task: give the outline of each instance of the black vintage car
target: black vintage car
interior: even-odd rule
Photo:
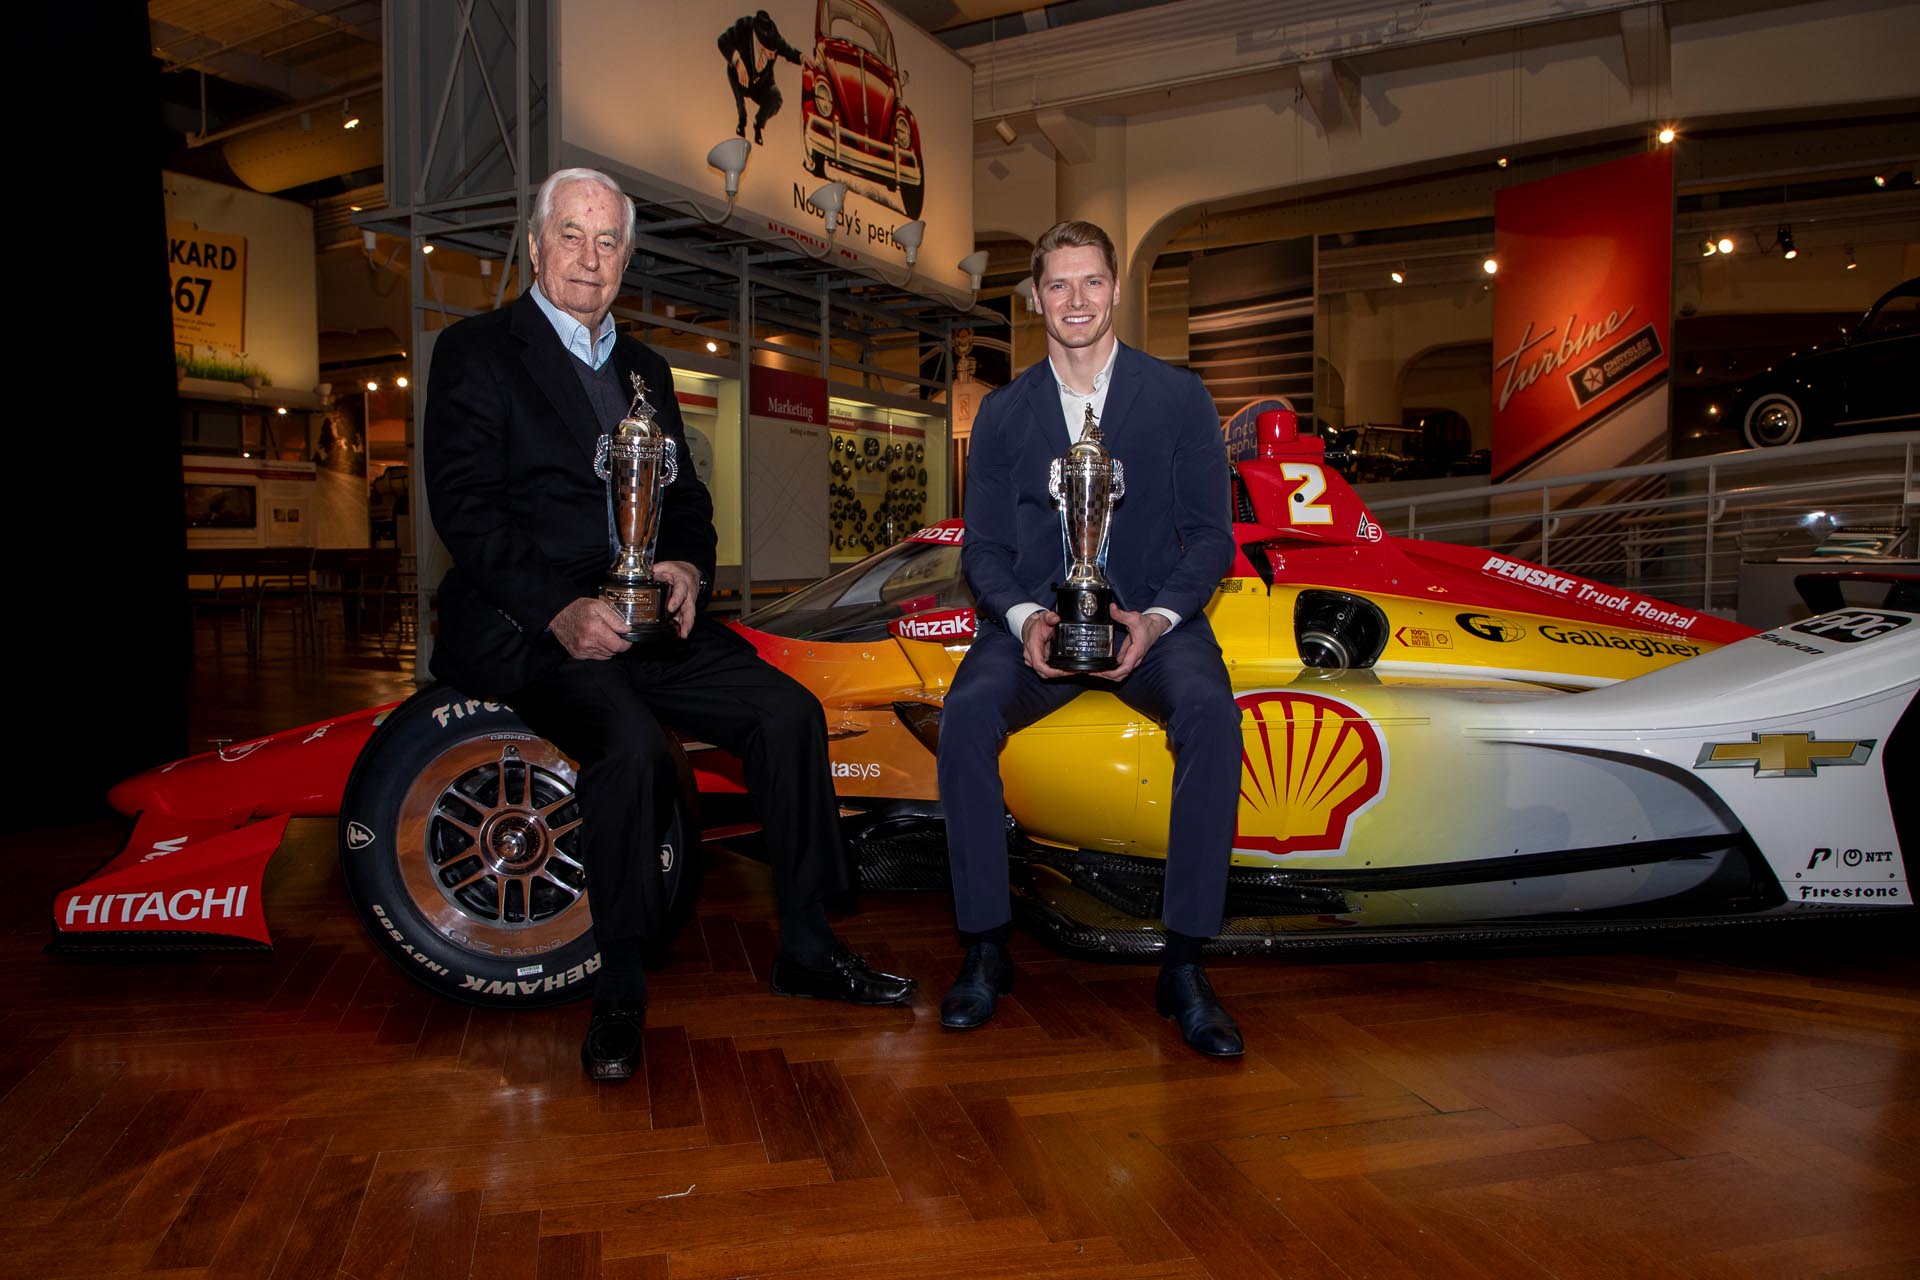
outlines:
[[[1865,313],[1851,332],[1843,328],[1839,340],[1822,344],[1780,362],[1736,391],[1730,422],[1737,424],[1746,443],[1754,447],[1782,446],[1809,438],[1920,426],[1920,276],[1887,290]]]

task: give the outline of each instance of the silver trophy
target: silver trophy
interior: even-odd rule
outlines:
[[[678,475],[675,442],[655,420],[656,409],[646,400],[646,386],[639,374],[632,374],[635,397],[627,415],[605,441],[605,468],[602,474],[609,486],[612,535],[618,551],[605,576],[599,598],[620,616],[624,638],[635,643],[666,638],[677,631],[667,608],[669,585],[653,577],[653,559],[664,490]]]
[[[1048,663],[1065,672],[1101,672],[1117,667],[1116,630],[1109,613],[1114,593],[1103,571],[1114,505],[1125,495],[1123,465],[1105,449],[1091,404],[1087,405],[1084,433],[1065,455],[1052,461],[1048,491],[1060,508],[1068,569],[1066,581],[1057,588],[1055,610],[1060,619],[1050,645]]]

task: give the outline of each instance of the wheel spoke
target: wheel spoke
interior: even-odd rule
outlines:
[[[463,833],[473,840],[477,842],[480,835],[480,830],[478,826],[472,825],[454,815],[443,806],[436,808],[434,816]]]
[[[577,817],[563,824],[548,827],[547,832],[550,841],[556,841],[578,828],[581,824],[581,819]]]
[[[555,847],[550,850],[549,861],[559,861],[584,873],[584,865],[561,849]]]
[[[455,893],[483,879],[490,874],[483,862],[478,870],[458,882],[446,886],[447,893]]]
[[[575,797],[570,791],[562,795],[550,804],[536,807],[535,811],[542,820],[551,823],[555,813],[574,801]]]
[[[579,899],[580,891],[553,876],[550,871],[543,868],[537,875],[538,878],[556,887],[567,894],[570,902]]]

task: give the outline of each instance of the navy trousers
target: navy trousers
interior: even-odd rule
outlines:
[[[1212,937],[1220,928],[1238,804],[1242,750],[1240,715],[1218,644],[1204,620],[1190,620],[1162,635],[1133,674],[1118,684],[1091,678],[1044,680],[1024,664],[1022,647],[1002,625],[985,625],[957,670],[941,716],[938,767],[959,928],[972,932],[995,927],[1011,919],[1003,788],[998,757],[1007,735],[1033,723],[1090,689],[1106,689],[1165,728],[1175,755],[1163,916],[1166,927],[1192,936]]]

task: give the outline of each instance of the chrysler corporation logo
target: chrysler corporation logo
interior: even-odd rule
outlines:
[[[1245,739],[1235,848],[1279,855],[1300,852],[1343,852],[1354,819],[1384,793],[1389,763],[1380,733],[1360,709],[1328,697],[1286,690],[1269,690],[1240,695]]]

